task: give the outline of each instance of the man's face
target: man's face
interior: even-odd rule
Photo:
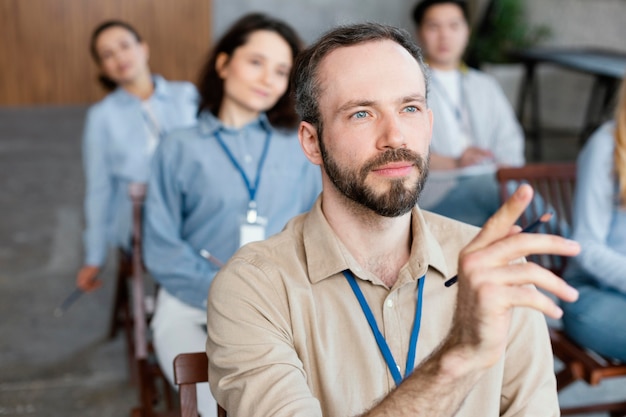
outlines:
[[[461,60],[469,39],[469,28],[464,16],[461,8],[457,5],[450,3],[443,3],[434,5],[428,8],[425,13],[421,24],[418,30],[418,38],[429,64],[435,68],[444,69],[453,69],[457,67]]]
[[[355,46],[340,48],[330,53],[322,62],[319,73],[321,87],[320,108],[323,127],[319,141],[320,151],[325,177],[332,183],[335,192],[383,216],[393,217],[405,214],[415,205],[427,175],[428,150],[432,128],[432,112],[427,108],[424,76],[418,64],[409,52],[395,42],[386,40],[369,42]]]

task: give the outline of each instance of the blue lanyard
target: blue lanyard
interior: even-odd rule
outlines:
[[[235,158],[226,145],[218,131],[216,131],[215,134],[217,140],[226,154],[229,158],[236,169],[238,170],[242,177],[248,190],[249,196],[250,209],[256,209],[256,205],[255,200],[260,180],[262,169],[266,159],[269,147],[271,136],[271,132],[268,131],[265,141],[264,147],[258,164],[256,178],[253,186],[252,185],[244,170]]]
[[[384,358],[397,386],[402,382],[403,378],[384,337],[378,327],[376,321],[370,308],[352,273],[346,269],[343,273],[351,287],[358,301],[369,324],[379,348]],[[421,321],[422,303],[423,288],[425,279],[425,275],[418,280],[418,290],[416,305],[415,316],[412,330],[407,358],[404,378],[408,377],[413,370],[415,362],[416,349],[420,328]]]

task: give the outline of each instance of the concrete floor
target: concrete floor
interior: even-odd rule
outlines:
[[[131,408],[138,402],[135,390],[128,380],[125,347],[122,336],[110,341],[105,338],[111,306],[113,266],[111,260],[105,271],[106,278],[104,288],[94,293],[81,297],[64,316],[57,318],[51,313],[74,287],[74,275],[81,262],[82,200],[84,185],[81,164],[80,138],[85,111],[85,107],[47,107],[20,109],[0,108],[0,318],[0,416],[67,417],[83,417],[128,416]],[[565,405],[589,399],[623,399],[626,395],[626,380],[621,378],[591,389],[583,384],[576,384],[566,389],[560,397]],[[575,158],[577,150],[576,140],[569,136],[553,135],[544,141],[544,151],[548,160],[566,160]]]

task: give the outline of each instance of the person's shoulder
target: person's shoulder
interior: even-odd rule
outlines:
[[[289,273],[295,265],[306,265],[303,230],[308,213],[304,213],[296,216],[288,221],[283,230],[263,240],[249,243],[241,247],[230,259],[226,267],[236,268],[243,265],[254,268],[259,271],[269,280],[278,282],[284,280],[287,275],[291,279],[295,279],[295,275]],[[240,277],[245,280],[245,276]]]
[[[501,89],[500,85],[494,76],[484,71],[478,69],[472,68],[467,68],[466,72],[466,76],[470,83],[479,85],[484,86],[488,86],[494,89],[502,90]]]
[[[90,105],[87,111],[92,114],[103,113],[108,111],[117,110],[119,107],[119,93],[118,88],[105,96],[98,101]]]
[[[592,134],[588,140],[588,143],[599,146],[601,145],[613,147],[614,145],[615,123],[613,119],[604,123],[595,130]]]
[[[589,155],[595,155],[599,159],[603,154],[603,159],[609,161],[612,157],[615,145],[614,133],[615,131],[615,123],[612,119],[611,121],[606,122],[594,131],[585,144],[579,155],[578,162],[581,163],[589,158]]]
[[[98,121],[105,122],[109,120],[115,119],[121,116],[122,117],[126,114],[123,108],[120,104],[119,90],[114,90],[98,101],[92,104],[87,108],[86,117],[88,121],[93,122]]]
[[[173,129],[168,133],[163,142],[169,144],[169,146],[183,146],[188,143],[196,141],[203,140],[203,136],[200,131],[197,125],[193,125],[189,126],[179,127]]]
[[[188,81],[178,80],[165,80],[168,86],[168,88],[180,94],[191,95],[197,95],[197,90],[196,86],[192,83]]]

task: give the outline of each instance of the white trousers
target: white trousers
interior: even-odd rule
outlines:
[[[206,311],[189,306],[170,294],[161,287],[157,296],[155,312],[151,322],[151,326],[153,334],[153,342],[159,364],[169,382],[174,386],[173,361],[178,354],[205,351],[206,337]],[[202,417],[217,417],[217,407],[216,402],[211,393],[208,383],[198,383],[197,388],[198,410]]]

